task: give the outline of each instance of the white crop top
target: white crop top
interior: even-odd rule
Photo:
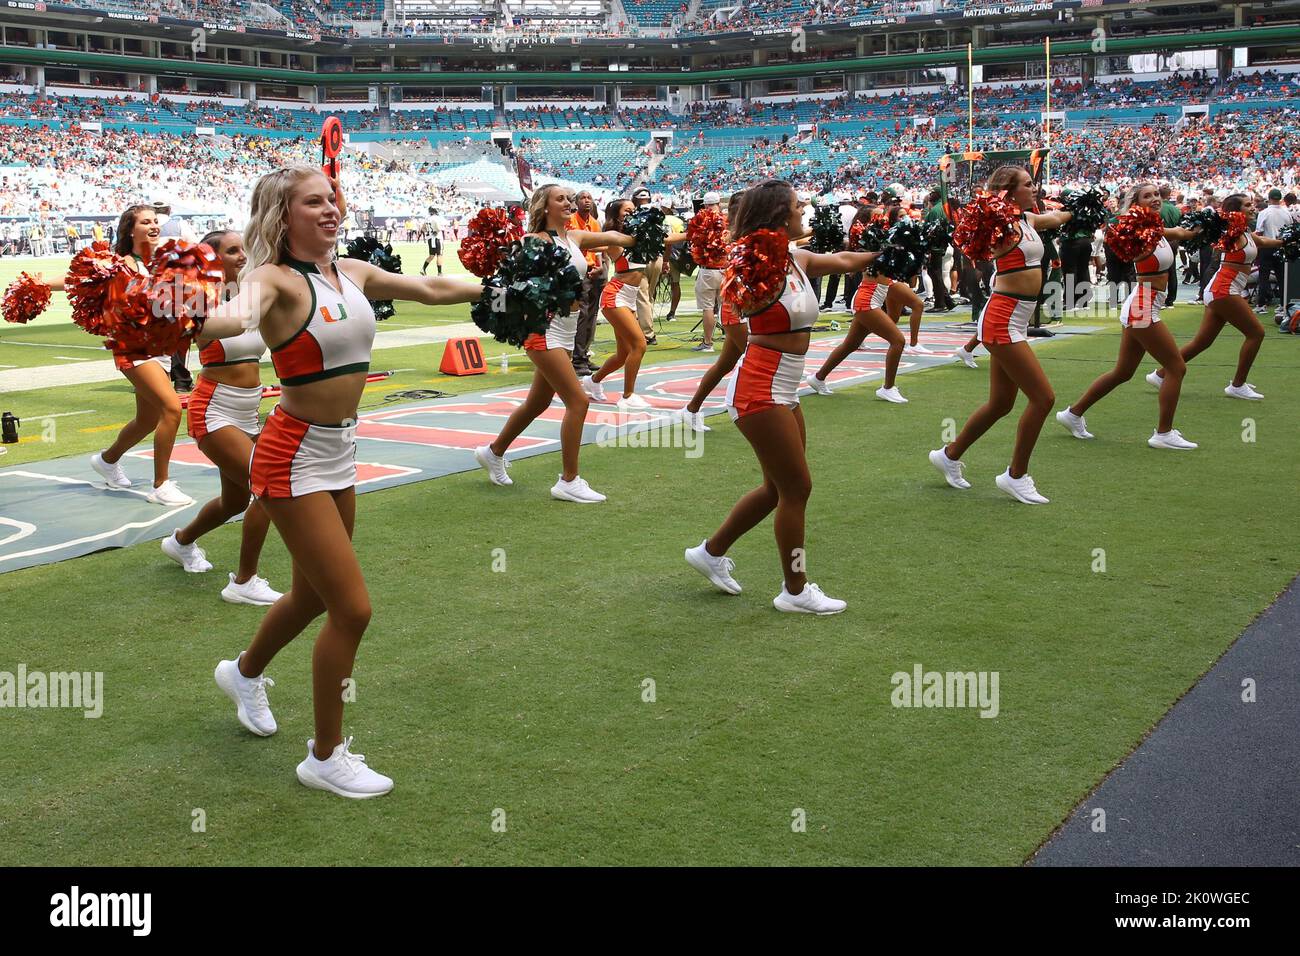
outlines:
[[[1044,245],[1041,238],[1023,214],[1020,223],[1020,239],[1016,246],[995,260],[995,276],[1041,267],[1044,250]]]
[[[790,265],[784,290],[778,300],[756,313],[747,316],[750,334],[764,334],[811,330],[819,314],[819,303],[809,279],[791,254]]]
[[[282,385],[297,385],[346,374],[368,371],[376,328],[374,309],[360,288],[336,265],[342,294],[324,278],[315,264],[286,259],[285,264],[301,272],[312,292],[311,310],[307,320],[289,340],[271,349],[273,365]]]
[[[233,336],[222,339],[216,339],[203,346],[199,353],[200,364],[204,367],[226,366],[250,362],[254,363],[259,362],[266,351],[266,346],[258,329],[250,329]]]

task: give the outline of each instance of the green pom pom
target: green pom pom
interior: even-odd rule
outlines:
[[[627,253],[628,260],[648,264],[663,255],[668,232],[663,211],[657,207],[648,206],[627,215],[624,219],[622,231],[634,238],[635,243]]]
[[[499,341],[520,347],[530,334],[543,334],[554,316],[567,314],[581,292],[582,281],[565,247],[534,237],[526,237],[512,243],[495,274],[484,280],[484,293],[471,307],[471,318],[479,328]]]
[[[1277,237],[1283,244],[1279,250],[1281,257],[1289,262],[1300,258],[1300,223],[1292,223],[1281,228]]]
[[[346,248],[346,257],[366,261],[390,273],[401,274],[401,257],[393,253],[391,245],[382,245],[372,236],[360,236],[349,241]],[[392,300],[370,300],[378,322],[395,316],[396,311]]]
[[[1098,187],[1092,186],[1084,189],[1072,191],[1065,195],[1062,201],[1063,208],[1073,214],[1071,224],[1079,228],[1094,231],[1106,222],[1108,215],[1106,204],[1108,198],[1106,193]]]
[[[1224,221],[1215,209],[1207,207],[1183,216],[1179,223],[1179,228],[1190,229],[1195,229],[1199,227],[1202,231],[1196,236],[1182,242],[1183,247],[1190,250],[1194,250],[1209,247],[1218,241],[1224,231]]]
[[[946,217],[942,219],[936,219],[924,224],[922,231],[926,246],[930,251],[942,252],[946,250],[951,241],[953,230],[953,225]]]
[[[888,231],[883,249],[873,264],[874,272],[899,280],[906,280],[918,274],[923,263],[926,250],[926,242],[921,224],[909,217],[897,221]]]
[[[812,252],[830,254],[839,252],[844,248],[845,234],[842,219],[836,207],[827,205],[816,208],[811,225],[812,235],[809,246]]]

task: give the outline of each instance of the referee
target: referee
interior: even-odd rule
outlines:
[[[442,264],[442,234],[445,225],[436,208],[430,206],[429,211],[430,217],[426,225],[426,236],[428,255],[421,269],[421,274],[425,275],[429,262],[436,262],[437,275],[441,276],[443,272]]]

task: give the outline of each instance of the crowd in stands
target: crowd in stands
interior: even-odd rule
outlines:
[[[319,163],[319,147],[314,137],[283,139],[243,136],[211,138],[119,130],[92,133],[32,127],[21,137],[0,137],[0,217],[42,218],[75,215],[115,215],[131,203],[161,199],[200,213],[236,217],[245,213],[252,186],[259,175],[291,162]],[[387,161],[349,150],[345,157],[347,199],[352,210],[372,209],[376,215],[403,215],[421,212],[432,204],[444,209],[473,208],[474,204],[457,197],[454,187],[441,186],[428,180],[429,166],[418,170],[403,162]]]
[[[106,126],[102,132],[29,126],[19,135],[0,135],[0,218],[111,213],[134,201],[164,197],[212,213],[243,209],[251,183],[262,172],[288,161],[318,162],[317,117],[309,112],[226,106],[213,100],[179,105],[162,96],[145,100],[42,97],[0,93],[0,131],[12,130],[5,117],[89,121],[125,108],[160,124],[152,132]],[[781,176],[810,191],[854,191],[899,182],[922,190],[932,184],[940,155],[966,149],[966,123],[950,113],[932,123],[913,124],[923,108],[906,109],[897,97],[881,97],[875,105],[898,109],[893,117],[845,129],[819,125],[802,137],[795,135],[787,108],[785,129],[770,129],[749,119],[781,111],[753,104],[743,113],[723,104],[697,104],[673,124],[679,131],[674,146],[648,174],[652,188],[674,192],[727,191],[759,178]],[[1231,189],[1266,185],[1293,186],[1300,170],[1300,109],[1267,105],[1292,87],[1288,75],[1264,74],[1219,83],[1221,93],[1261,100],[1261,108],[1221,111],[1212,118],[1182,119],[1180,114],[1125,118],[1121,111],[1052,129],[1051,171],[1054,181],[1119,185],[1140,176],[1197,188]],[[467,132],[465,148],[454,157],[432,151],[410,161],[387,161],[348,151],[348,194],[354,208],[406,216],[432,205],[452,209],[459,201],[433,178],[468,161],[499,160],[483,132],[472,142]],[[584,139],[580,130],[569,136],[520,136],[515,144],[538,173],[622,193],[648,169],[648,134]],[[975,146],[986,149],[1041,146],[1044,130],[1021,113],[1018,119],[989,113],[979,118]],[[168,116],[205,117],[224,135],[199,137],[162,125]],[[1132,86],[1074,87],[1066,80],[1059,87],[1061,97],[1131,97]],[[658,110],[642,108],[603,116],[657,127],[674,118]],[[309,119],[294,138],[258,136],[255,127],[283,128],[285,112]],[[798,104],[815,116],[842,116],[854,103],[845,99]],[[1198,99],[1208,81],[1194,74],[1171,81],[1189,97]],[[236,115],[250,128],[225,136],[220,121]],[[703,133],[707,125],[741,127],[735,135]],[[574,112],[555,105],[544,109],[566,118]],[[345,121],[351,129],[367,121],[350,113]],[[449,116],[462,113],[442,108],[420,113]],[[489,127],[493,114],[478,110]]]
[[[1213,120],[1198,119],[1182,124],[1166,122],[1163,117],[1136,125],[1094,121],[1085,126],[1054,130],[1051,141],[1051,174],[1054,181],[1073,184],[1096,183],[1113,190],[1140,177],[1192,187],[1225,190],[1292,186],[1300,176],[1300,109],[1280,108],[1222,114]],[[934,183],[940,156],[967,149],[965,123],[864,130],[852,135],[757,137],[741,143],[693,138],[682,140],[666,155],[651,185],[669,191],[682,189],[730,191],[758,178],[778,175],[811,192],[878,189],[895,182],[926,190]],[[993,118],[976,129],[976,148],[995,150],[1042,146],[1045,136],[1037,121],[999,121]]]
[[[737,100],[691,102],[679,116],[661,108],[640,107],[631,109],[562,105],[563,92],[535,105],[511,110],[505,121],[491,110],[432,101],[426,110],[392,110],[386,127],[384,109],[349,110],[344,117],[345,128],[354,131],[395,130],[399,131],[474,130],[506,125],[519,129],[626,129],[760,127],[809,123],[893,121],[898,128],[919,116],[937,117],[965,113],[967,90],[948,85],[910,94],[903,91],[813,100],[741,103]],[[169,127],[195,126],[240,127],[238,131],[269,130],[315,131],[332,103],[289,108],[262,104],[229,104],[210,99],[186,103],[156,92],[148,97],[59,95],[0,91],[0,118],[146,123]],[[1052,108],[1058,110],[1132,109],[1200,103],[1247,103],[1253,101],[1284,101],[1300,95],[1300,77],[1274,72],[1232,76],[1222,82],[1199,71],[1144,83],[1125,78],[1085,85],[1074,79],[1059,79],[1053,83]],[[980,114],[1038,112],[1046,104],[1044,87],[988,84],[975,88],[975,106]]]
[[[646,163],[645,142],[634,137],[593,141],[573,141],[569,142],[521,137],[515,146],[529,161],[535,171],[563,180],[595,186],[618,193],[626,190]]]

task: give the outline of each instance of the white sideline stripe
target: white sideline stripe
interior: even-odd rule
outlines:
[[[0,547],[21,539],[30,535],[36,530],[36,526],[27,522],[25,522],[0,516],[0,525],[7,525],[19,530],[0,540]]]
[[[41,415],[32,415],[28,416],[31,421],[38,421],[54,418],[81,415],[94,413],[98,410],[91,409]]]
[[[73,364],[16,368],[0,372],[0,393],[13,392],[68,385],[90,384],[117,380],[122,376],[111,359],[92,361],[78,361]],[[471,322],[377,332],[373,346],[374,350],[433,344],[460,337],[482,337],[482,331]],[[85,349],[105,353],[103,347],[50,345],[44,347]],[[38,346],[42,343],[4,341],[0,346],[10,344]]]
[[[0,555],[0,561],[10,560],[48,553],[79,545],[106,539],[128,530],[147,528],[168,519],[188,507],[189,505],[166,511],[154,519],[142,522],[130,522],[114,529],[98,534],[70,540],[53,545],[12,554]],[[0,477],[13,476],[44,479],[66,484],[82,484],[94,487],[94,483],[86,480],[14,470],[0,472]],[[131,488],[121,490],[148,497],[144,492],[131,492]]]
[[[100,352],[106,351],[103,346],[92,346],[69,344],[56,344],[40,343],[20,341],[10,341],[6,340],[0,344],[6,346],[19,346],[90,350]]]
[[[94,361],[89,358],[58,355],[53,356],[58,359],[63,359],[69,361],[81,362]]]

